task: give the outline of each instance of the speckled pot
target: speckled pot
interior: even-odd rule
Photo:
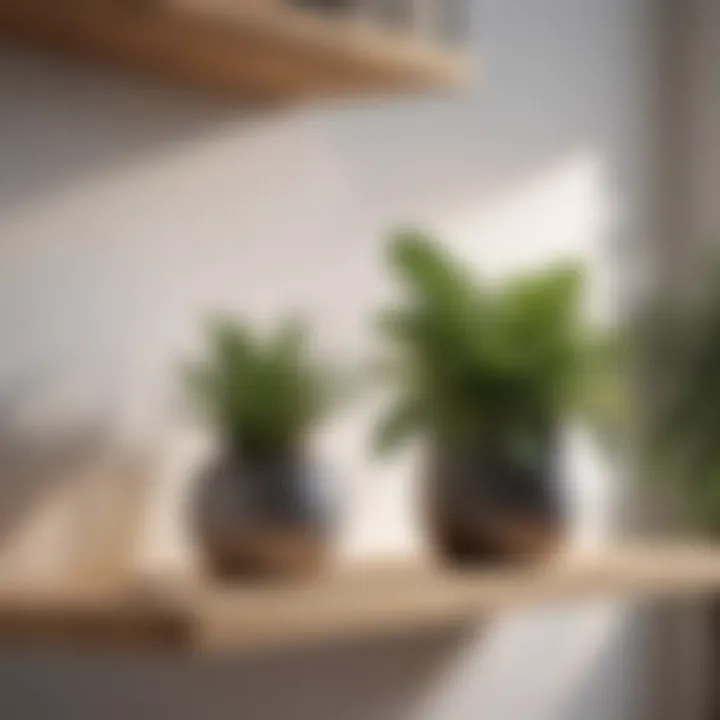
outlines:
[[[268,459],[251,461],[238,455],[227,454],[207,469],[199,479],[198,493],[193,508],[193,522],[206,567],[215,575],[228,578],[251,575],[274,576],[294,576],[317,572],[329,557],[331,535],[336,523],[337,507],[325,477],[302,457]]]
[[[542,459],[533,467],[522,466],[501,453],[475,447],[463,452],[437,451],[433,453],[426,484],[426,507],[430,538],[438,555],[448,563],[461,565],[481,563],[526,562],[541,559],[554,551],[564,537],[566,528],[563,496],[554,464],[555,444],[549,442]]]

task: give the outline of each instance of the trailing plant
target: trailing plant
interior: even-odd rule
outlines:
[[[696,279],[695,295],[689,299],[658,299],[644,318],[645,351],[654,365],[655,402],[650,431],[651,474],[676,483],[693,523],[704,529],[716,532],[720,529],[720,282],[720,261],[711,255],[704,264],[704,270]]]

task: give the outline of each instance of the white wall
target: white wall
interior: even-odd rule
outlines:
[[[133,437],[153,440],[165,453],[164,498],[175,497],[190,454],[179,433],[167,431],[176,409],[171,399],[173,363],[195,346],[198,319],[207,308],[231,308],[264,319],[289,306],[306,310],[329,346],[352,355],[368,349],[363,335],[367,315],[389,291],[381,266],[382,235],[390,224],[409,221],[429,226],[491,273],[567,254],[580,255],[597,271],[593,309],[603,313],[616,299],[621,280],[614,265],[646,231],[649,184],[652,56],[650,3],[643,0],[486,0],[475,9],[472,48],[478,59],[478,81],[469,92],[446,98],[361,103],[335,108],[279,112],[237,107],[7,49],[0,56],[0,380],[8,390],[26,386],[42,414],[109,415]],[[277,717],[392,717],[602,720],[639,717],[643,698],[640,665],[642,618],[626,607],[551,608],[493,626],[481,640],[466,632],[309,656],[206,667],[54,664],[52,660],[8,661],[0,665],[1,708],[70,718],[105,713],[212,715],[270,719]],[[413,526],[411,462],[382,467],[366,457],[366,417],[357,414],[328,429],[323,447],[348,488],[353,507],[341,545],[346,554],[413,551],[419,537]],[[602,535],[610,520],[602,472],[580,437],[570,451],[573,479],[582,489],[578,518],[590,537]],[[147,562],[172,562],[176,525],[171,504],[156,505],[149,529]]]

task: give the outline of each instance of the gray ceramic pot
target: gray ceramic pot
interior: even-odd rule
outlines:
[[[555,550],[564,535],[565,523],[564,501],[555,466],[555,443],[549,441],[542,455],[534,465],[530,466],[514,462],[504,453],[480,447],[461,452],[442,450],[434,451],[427,480],[426,507],[431,538],[439,555],[450,563],[469,564],[481,562],[525,561],[537,559]]]
[[[194,522],[200,546],[209,569],[218,576],[257,575],[299,575],[313,572],[321,568],[327,557],[338,508],[326,478],[308,461],[298,456],[251,461],[238,455],[227,454],[203,473],[199,481],[199,489],[193,508]]]

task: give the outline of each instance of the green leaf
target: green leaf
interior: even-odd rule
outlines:
[[[249,454],[279,454],[295,449],[306,433],[333,408],[339,397],[339,390],[330,371],[312,356],[306,326],[296,318],[287,318],[263,338],[242,323],[225,316],[216,316],[206,323],[207,353],[204,359],[186,365],[184,375],[186,392],[199,415],[216,429],[232,449]]]
[[[373,440],[373,447],[378,454],[384,455],[398,448],[418,430],[424,426],[426,409],[419,397],[397,401],[393,408],[378,422],[375,428]]]
[[[403,292],[401,299],[378,315],[375,328],[385,344],[385,365],[391,368],[401,405],[392,412],[379,431],[383,447],[395,447],[394,436],[423,431],[451,442],[474,442],[490,435],[510,446],[527,448],[537,444],[532,434],[541,435],[579,403],[581,378],[589,373],[587,338],[589,334],[581,321],[580,304],[584,273],[580,265],[564,263],[493,286],[472,274],[468,265],[451,255],[445,247],[418,230],[404,230],[391,237],[388,247],[388,263]]]

